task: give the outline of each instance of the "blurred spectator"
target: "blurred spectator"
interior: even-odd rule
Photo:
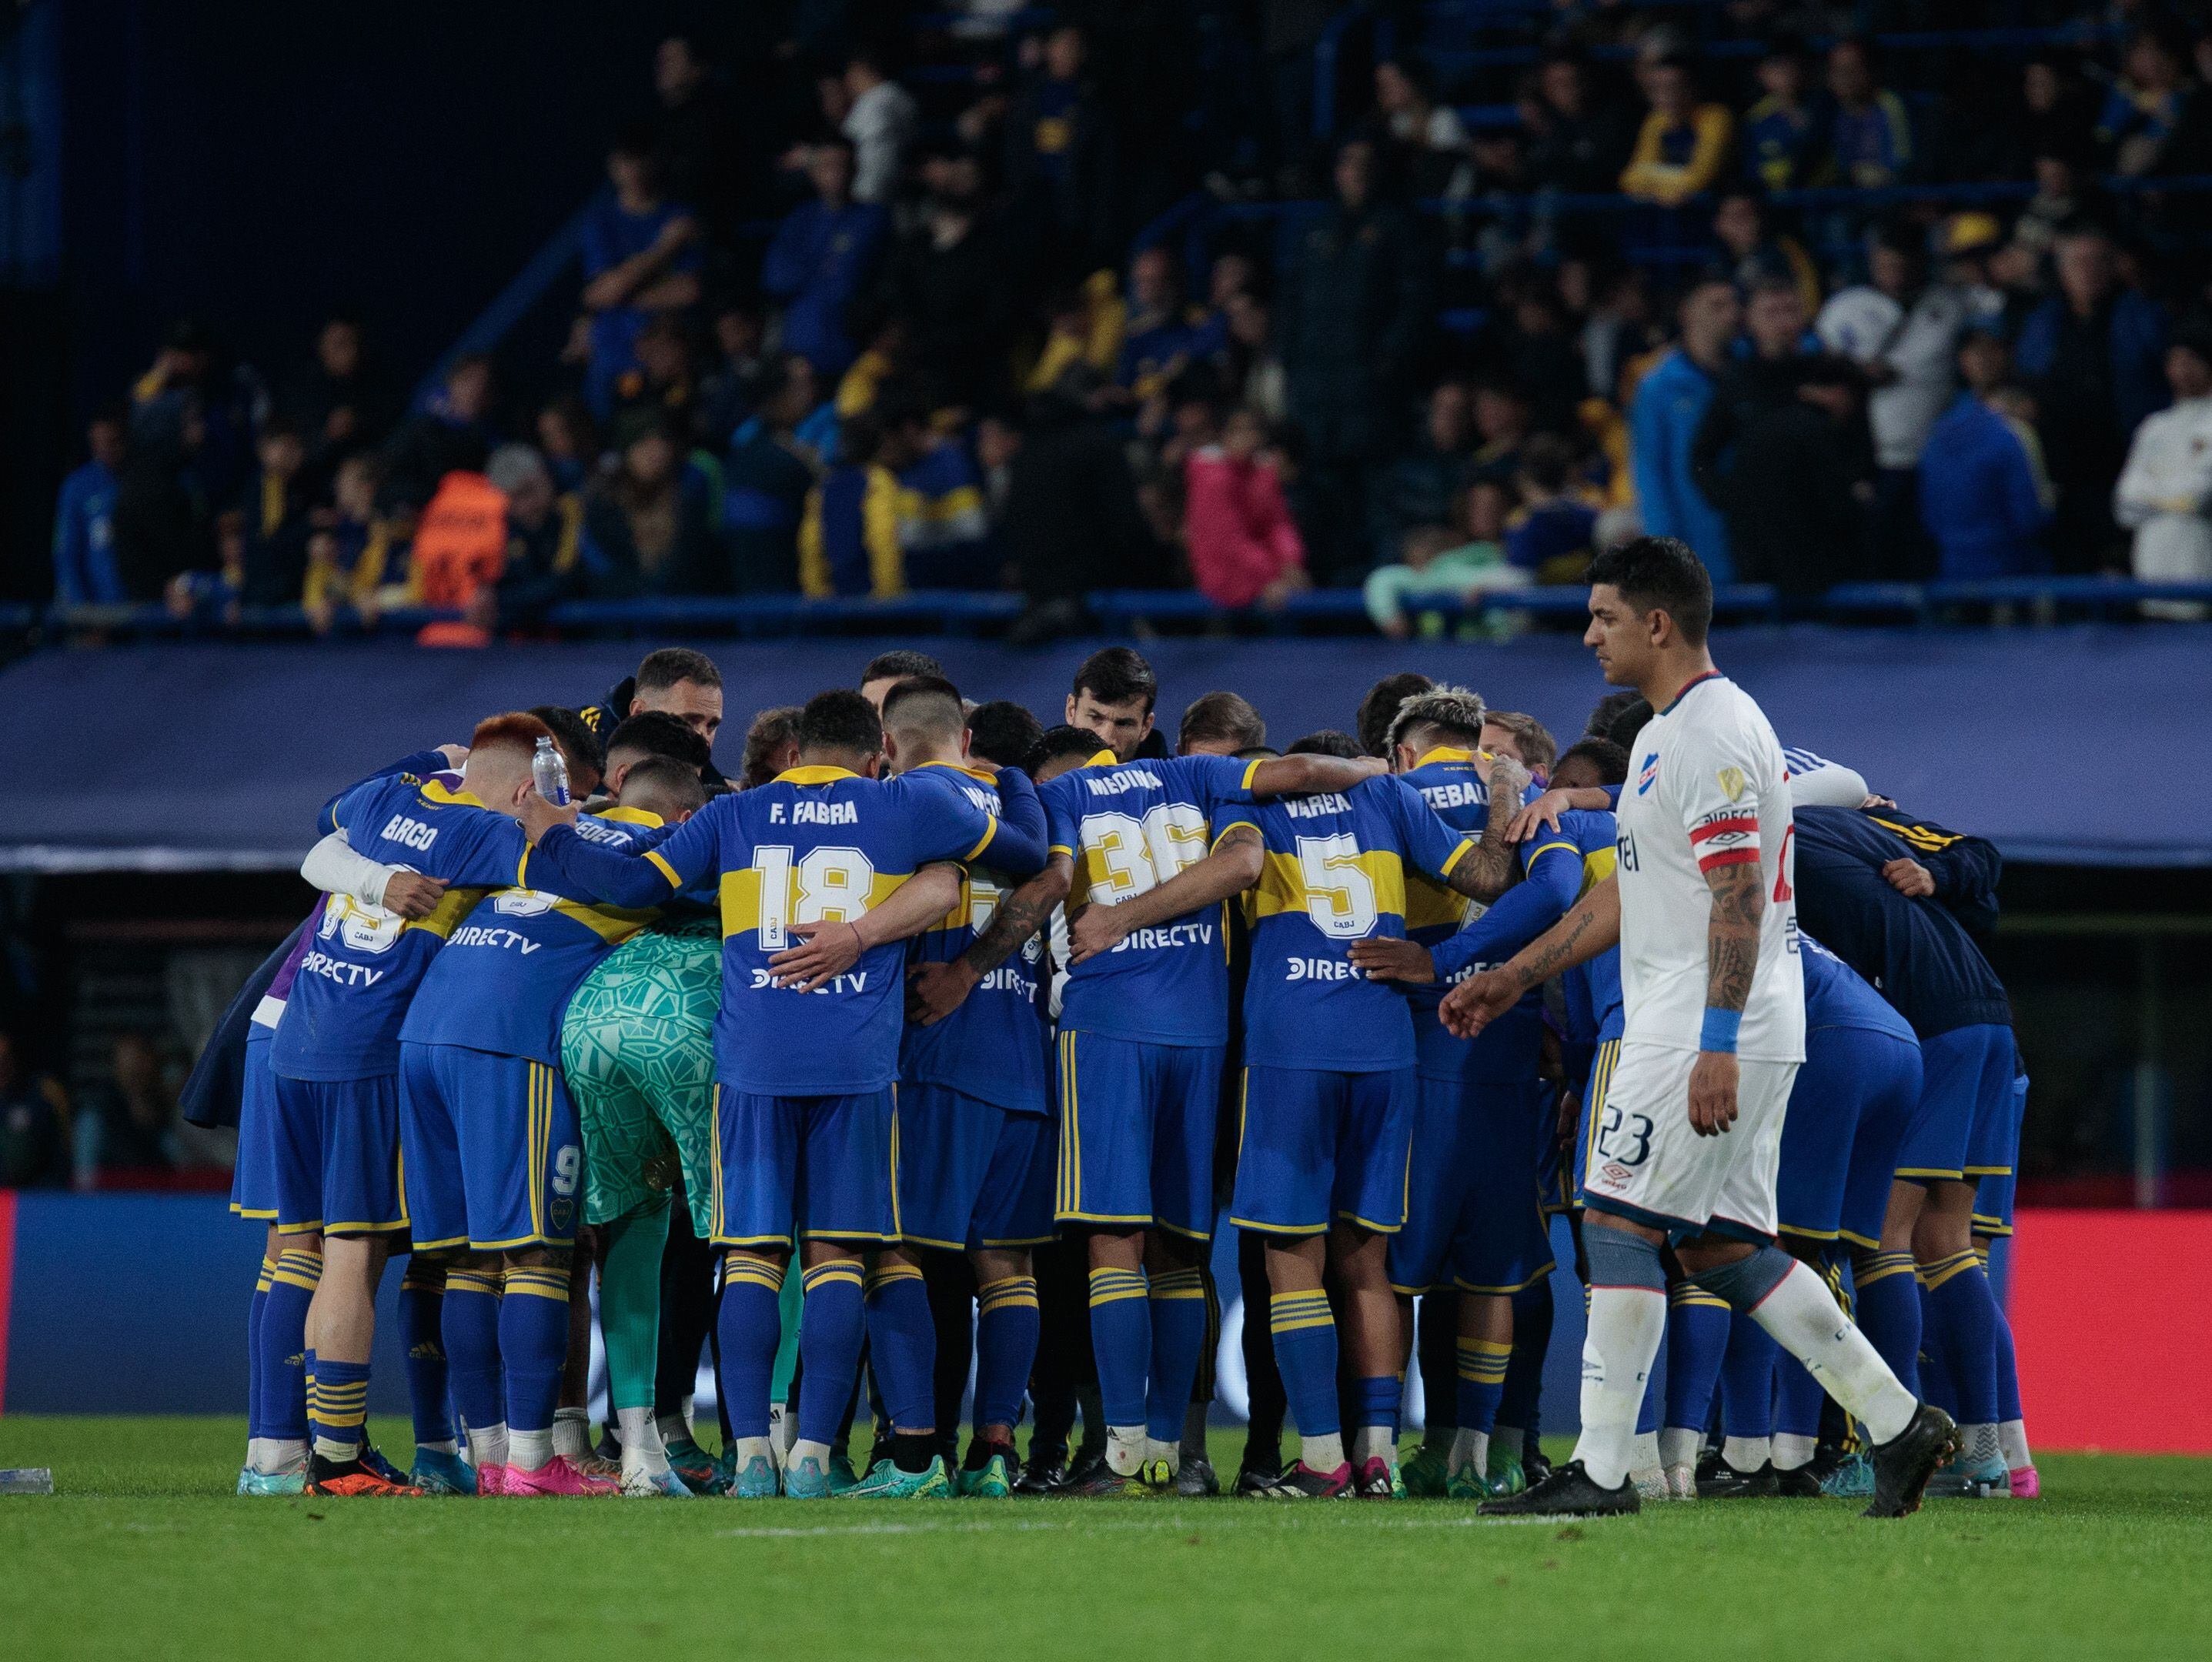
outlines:
[[[2070,61],[2047,52],[2031,58],[2023,66],[2004,112],[1982,133],[1960,135],[1962,173],[1972,179],[2014,179],[2028,176],[2038,155],[2086,155],[2091,143],[2092,112]]]
[[[1540,583],[1571,583],[1578,580],[1592,553],[1597,513],[1572,492],[1575,452],[1571,444],[1557,434],[1540,433],[1530,439],[1522,456],[1516,484],[1522,505],[1519,513],[1509,520],[1504,547],[1507,561]]]
[[[1466,470],[1468,476],[1510,485],[1519,470],[1521,452],[1533,428],[1533,411],[1528,397],[1520,386],[1510,380],[1492,377],[1475,384],[1473,407],[1478,444]]]
[[[1576,337],[1570,332],[1563,303],[1550,280],[1538,277],[1525,283],[1511,299],[1511,323],[1504,333],[1504,353],[1513,384],[1529,396],[1534,426],[1551,432],[1573,431],[1577,407],[1585,391],[1583,365]]]
[[[1638,505],[1646,534],[1680,537],[1700,555],[1717,585],[1735,580],[1724,523],[1717,509],[1697,487],[1692,462],[1694,440],[1728,358],[1741,312],[1735,289],[1722,278],[1695,282],[1679,303],[1680,343],[1642,379],[1630,412],[1632,460]]]
[[[387,488],[394,495],[418,506],[427,502],[445,475],[454,470],[474,471],[482,469],[491,446],[490,414],[493,383],[490,361],[479,354],[458,359],[447,373],[442,386],[422,409],[402,423],[386,443],[383,454]]]
[[[1810,319],[1820,309],[1822,294],[1819,271],[1799,240],[1771,227],[1762,196],[1752,188],[1737,188],[1724,192],[1717,203],[1712,227],[1720,252],[1722,267],[1747,296],[1750,294],[1763,278],[1780,276],[1796,286],[1804,318]]]
[[[1218,605],[1279,609],[1289,595],[1310,586],[1305,573],[1304,544],[1285,501],[1278,460],[1266,451],[1266,430],[1255,414],[1241,409],[1231,411],[1223,425],[1220,442],[1198,450],[1185,461],[1185,531],[1194,585]]]
[[[57,506],[52,543],[55,601],[61,605],[117,604],[130,599],[117,557],[116,516],[126,453],[127,420],[121,408],[108,408],[95,414],[86,428],[88,459],[64,478]]]
[[[475,612],[482,594],[495,585],[502,573],[505,552],[505,497],[484,474],[458,469],[446,475],[423,508],[412,540],[410,574],[402,594],[390,597],[427,607]],[[481,647],[489,640],[482,628],[465,619],[458,623],[439,619],[426,625],[418,636],[419,644]]]
[[[761,384],[766,371],[759,318],[754,311],[742,305],[726,304],[716,310],[713,323],[714,342],[720,360],[700,384],[698,422],[700,440],[717,454],[727,449],[738,428],[752,415],[761,394]]]
[[[757,413],[736,432],[724,471],[724,525],[738,593],[793,593],[799,588],[798,532],[814,482],[813,458],[796,441],[796,428],[816,404],[816,379],[810,361],[788,354],[778,361],[766,378]]]
[[[1744,442],[1774,412],[1797,403],[1808,361],[1807,315],[1797,287],[1789,275],[1767,274],[1753,285],[1743,312],[1747,337],[1722,369],[1711,401],[1695,435],[1692,453],[1693,476],[1703,496],[1724,507],[1729,499],[1729,481],[1740,466]]]
[[[1645,66],[1640,77],[1651,108],[1641,124],[1630,160],[1620,176],[1620,190],[1627,196],[1665,206],[1677,206],[1715,184],[1727,160],[1734,124],[1729,111],[1719,103],[1699,102],[1690,64],[1677,58],[1662,58]]]
[[[1119,363],[1128,308],[1116,289],[1115,271],[1105,268],[1091,274],[1081,285],[1061,290],[1047,300],[1045,343],[1022,383],[1024,392],[1036,393],[1053,386],[1069,367],[1082,364],[1103,375],[1114,375]]]
[[[1877,82],[1872,45],[1864,39],[1845,38],[1829,48],[1826,83],[1834,105],[1828,131],[1829,158],[1838,183],[1864,189],[1883,188],[1903,182],[1915,161],[1911,123],[1902,100]]]
[[[711,223],[725,217],[732,203],[732,131],[727,106],[720,86],[696,39],[673,34],[660,42],[655,54],[653,79],[659,107],[653,122],[657,161],[665,185],[674,200],[698,205]]]
[[[1420,198],[1449,198],[1468,196],[1474,186],[1468,135],[1455,110],[1434,100],[1425,76],[1418,68],[1399,61],[1387,60],[1376,65],[1374,76],[1376,118],[1382,138],[1395,153],[1394,172],[1409,182],[1413,195]]]
[[[1462,538],[1443,525],[1417,527],[1407,533],[1398,563],[1380,566],[1364,579],[1363,599],[1370,616],[1384,634],[1401,640],[1418,631],[1425,638],[1437,638],[1444,633],[1444,619],[1435,612],[1422,613],[1418,604],[1425,597],[1446,597],[1465,602],[1487,591],[1524,587],[1531,581],[1528,573],[1507,561],[1503,542],[1509,497],[1504,487],[1485,481],[1468,491],[1468,536]]]
[[[1561,265],[1562,291],[1586,281],[1581,274],[1587,272],[1588,297],[1578,343],[1584,367],[1583,385],[1588,394],[1604,398],[1614,393],[1627,367],[1661,343],[1643,272],[1632,266],[1624,266],[1605,273],[1582,261],[1567,261]],[[1576,297],[1570,291],[1565,296],[1571,306],[1576,305]]]
[[[311,502],[304,471],[307,455],[302,437],[289,418],[273,415],[264,425],[256,449],[259,464],[234,514],[227,517],[223,532],[223,575],[226,585],[244,604],[267,606],[297,603],[301,597],[307,567]]]
[[[881,458],[887,440],[881,422],[870,412],[848,417],[841,426],[837,456],[808,497],[798,538],[800,591],[812,597],[870,596],[890,599],[906,591],[906,578],[899,532],[900,488],[896,477]]]
[[[2166,372],[2174,401],[2168,409],[2146,417],[2136,431],[2114,496],[2115,519],[2134,531],[2131,569],[2141,581],[2212,582],[2212,331],[2201,323],[2180,329],[2166,355]],[[2158,616],[2202,619],[2208,610],[2203,604],[2166,602],[2146,606]]]
[[[1159,397],[1194,358],[1212,349],[1218,331],[1209,327],[1204,313],[1184,305],[1179,267],[1169,249],[1155,244],[1139,250],[1131,258],[1128,310],[1121,348],[1115,370],[1115,383],[1140,402]]]
[[[2045,451],[2059,496],[2051,542],[2062,572],[2080,573],[2100,569],[2116,554],[2111,499],[2130,435],[2167,400],[2164,373],[2168,329],[2161,308],[2140,293],[2119,285],[2112,243],[2101,228],[2087,225],[2060,236],[2052,256],[2059,293],[2027,317],[2015,349],[2015,364],[2036,395]]]
[[[897,528],[906,586],[916,589],[979,589],[994,586],[989,523],[980,470],[965,442],[954,432],[933,429],[927,409],[910,389],[886,396],[878,414],[885,438],[878,459],[893,473],[898,486]]]
[[[76,1187],[89,1190],[129,1173],[164,1173],[175,1169],[179,1163],[174,1101],[164,1078],[161,1058],[151,1038],[141,1033],[126,1032],[113,1040],[110,1077],[84,1092],[72,1129]]]
[[[380,442],[392,415],[392,400],[373,375],[366,356],[361,323],[352,315],[339,312],[326,318],[317,334],[312,361],[284,397],[284,408],[298,423],[308,452],[308,464],[319,487],[327,484],[339,459],[353,452]]]
[[[67,1184],[70,1170],[68,1100],[58,1082],[47,1075],[31,1076],[24,1069],[13,1036],[0,1031],[0,1190],[58,1187]]]
[[[685,464],[682,439],[665,422],[647,416],[627,426],[618,435],[620,459],[616,471],[594,482],[586,494],[581,557],[586,592],[596,598],[627,598],[647,595],[696,595],[724,592],[728,586],[718,566],[706,483]]]
[[[1462,380],[1448,379],[1438,383],[1429,395],[1422,430],[1412,450],[1394,460],[1382,478],[1376,495],[1375,534],[1378,562],[1402,545],[1407,532],[1418,526],[1446,524],[1463,484],[1469,464],[1474,404],[1468,387]]]
[[[1912,580],[1923,577],[1930,550],[1922,536],[1916,472],[1936,419],[1951,400],[1956,344],[1969,319],[1965,296],[1945,285],[1925,283],[1924,235],[1917,224],[1888,226],[1874,240],[1869,253],[1869,283],[1841,290],[1823,307],[1815,327],[1824,346],[1856,361],[1872,388],[1868,410],[1880,473],[1869,525],[1875,561],[1873,577]]]
[[[1549,52],[1538,70],[1534,97],[1523,106],[1531,129],[1527,165],[1530,180],[1540,189],[1575,193],[1606,193],[1615,190],[1632,142],[1617,100],[1596,96],[1590,85],[1590,71],[1583,56],[1569,48]]]
[[[252,412],[262,394],[250,371],[225,368],[213,339],[194,321],[185,318],[173,326],[149,369],[132,385],[131,440],[151,458],[167,452],[183,456],[195,488],[210,502],[226,501],[237,492],[252,467]]]
[[[1270,310],[1264,300],[1249,292],[1232,295],[1224,307],[1228,325],[1228,342],[1225,350],[1227,384],[1231,395],[1260,415],[1273,428],[1288,421],[1290,409],[1287,375],[1281,361],[1273,350]]]
[[[1859,404],[1860,373],[1848,359],[1826,355],[1787,359],[1795,382],[1789,394],[1763,411],[1740,433],[1718,498],[1725,515],[1737,580],[1772,583],[1785,594],[1813,594],[1860,574],[1864,545],[1862,506],[1871,493],[1872,457]]]
[[[841,130],[853,147],[856,164],[850,193],[859,203],[887,206],[896,198],[901,183],[904,154],[918,118],[918,107],[911,94],[885,75],[882,64],[872,53],[860,53],[848,60],[843,76],[843,89],[848,101]]]
[[[1741,131],[1743,171],[1767,192],[1801,188],[1813,183],[1821,162],[1822,126],[1807,89],[1807,68],[1802,48],[1796,41],[1771,42],[1760,55],[1756,73],[1761,95],[1745,113]]]
[[[411,540],[393,517],[380,511],[380,464],[372,453],[356,453],[338,464],[332,507],[316,511],[312,519],[302,599],[312,628],[322,634],[332,627],[339,604],[351,604],[368,623],[373,622],[380,604],[380,591],[387,581],[405,582],[411,568]]]
[[[1140,511],[1127,454],[1114,433],[1091,413],[1088,397],[1096,385],[1081,369],[1071,370],[1059,388],[1030,400],[1018,449],[1012,459],[1003,520],[1006,547],[1030,604],[1012,637],[1018,644],[1032,644],[1079,629],[1085,620],[1082,595],[1099,581],[1138,588],[1164,581],[1165,562]]]
[[[485,632],[540,627],[552,607],[579,592],[582,506],[576,495],[559,493],[544,459],[527,445],[503,445],[489,458],[485,476],[505,499],[503,554],[496,583],[480,588],[468,606],[468,622]]]
[[[919,230],[904,240],[888,265],[886,312],[898,320],[933,406],[981,407],[1003,383],[1007,373],[1007,348],[1014,320],[1010,273],[1004,251],[983,227],[972,167],[951,180],[957,191],[933,195],[924,205]]]
[[[1082,27],[1063,22],[1044,37],[1041,72],[1015,98],[1006,115],[1006,179],[1021,219],[1048,227],[1049,268],[1061,273],[1085,272],[1116,259],[1114,235],[1118,205],[1115,133],[1112,116],[1085,75],[1089,45]]]
[[[596,427],[589,409],[578,396],[568,395],[542,407],[534,423],[538,446],[560,490],[580,491],[599,465],[599,447]]]
[[[2032,173],[2036,189],[2014,221],[2012,238],[2039,258],[2050,252],[2063,231],[2082,219],[2091,208],[2094,186],[2088,174],[2086,155],[2079,150],[2055,146],[2039,149],[2032,161]]]
[[[1376,477],[1401,436],[1402,410],[1429,312],[1426,264],[1414,229],[1400,211],[1377,197],[1376,156],[1372,143],[1356,140],[1340,147],[1334,168],[1335,203],[1305,233],[1291,265],[1280,326],[1292,422],[1303,443],[1299,511],[1310,565],[1316,581],[1327,583],[1351,577],[1371,563],[1362,537]]]
[[[2129,177],[2194,171],[2175,163],[2194,159],[2176,152],[2202,148],[2187,143],[2203,124],[2203,112],[2194,110],[2205,96],[2188,78],[2188,43],[2166,27],[2156,24],[2139,29],[2129,40],[2123,60],[2123,75],[2111,88],[2093,134],[2112,172]]]
[[[634,342],[635,366],[617,379],[614,390],[616,422],[618,427],[628,418],[647,414],[665,422],[687,440],[696,435],[698,391],[690,333],[678,314],[663,312],[651,318]]]
[[[2051,560],[2042,538],[2051,519],[2051,506],[2031,427],[2008,418],[2000,407],[2006,396],[2004,344],[1994,334],[1976,331],[1958,349],[1960,375],[1966,384],[1934,427],[1921,470],[1918,505],[1924,525],[1939,554],[1938,574],[1946,579],[1971,579],[2027,574],[2051,569]]]
[[[840,136],[813,146],[807,167],[816,198],[794,209],[781,221],[764,258],[761,280],[763,291],[781,304],[781,349],[806,355],[826,380],[842,376],[857,352],[848,331],[848,312],[867,285],[888,241],[890,225],[887,211],[878,203],[855,202],[851,196],[854,156],[850,142]]]
[[[595,412],[604,417],[611,410],[618,379],[635,367],[635,343],[653,312],[695,306],[700,299],[702,260],[696,222],[689,206],[664,197],[653,137],[649,131],[632,130],[617,140],[607,160],[611,196],[595,203],[583,228],[581,252],[586,280],[580,303],[592,318],[586,395]]]

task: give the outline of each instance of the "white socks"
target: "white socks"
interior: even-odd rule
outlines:
[[[588,1409],[581,1407],[562,1407],[556,1409],[552,1429],[556,1453],[579,1465],[591,1454]]]
[[[1802,1435],[1777,1433],[1771,1440],[1771,1459],[1778,1471],[1786,1471],[1796,1470],[1808,1464],[1817,1450],[1817,1438]]]
[[[795,1471],[804,1461],[811,1458],[817,1461],[822,1471],[827,1474],[832,1453],[829,1445],[817,1441],[798,1439],[793,1441],[783,1460],[783,1469]]]
[[[771,1404],[769,1413],[769,1441],[780,1457],[787,1455],[796,1440],[797,1417],[785,1404]]]
[[[617,1432],[622,1451],[622,1465],[625,1477],[635,1473],[657,1477],[669,1471],[665,1447],[649,1405],[616,1410]]]
[[[419,1451],[449,1455],[458,1453],[458,1444],[453,1438],[426,1442],[418,1442],[416,1446]]]
[[[1656,1435],[1662,1465],[1670,1470],[1679,1466],[1694,1470],[1703,1445],[1703,1433],[1694,1428],[1663,1428]]]
[[[1363,1466],[1370,1460],[1378,1458],[1395,1464],[1396,1453],[1396,1439],[1392,1428],[1385,1425],[1370,1425],[1358,1428],[1353,1432],[1349,1457],[1357,1465]]]
[[[755,1458],[768,1459],[772,1468],[775,1462],[775,1452],[769,1440],[761,1437],[739,1437],[735,1440],[733,1459],[736,1471],[742,1472]],[[823,1450],[826,1470],[826,1446],[815,1444],[810,1447]]]
[[[1802,1263],[1793,1263],[1786,1275],[1751,1313],[1754,1320],[1809,1370],[1827,1393],[1866,1425],[1869,1438],[1876,1444],[1890,1441],[1907,1426],[1917,1405],[1856,1326],[1849,1321],[1821,1279]],[[1586,1382],[1583,1393],[1586,1404],[1591,1392]]]
[[[1659,1455],[1659,1441],[1657,1432],[1638,1432],[1634,1435],[1631,1447],[1630,1478],[1643,1500],[1662,1501],[1668,1498],[1668,1488]]]
[[[509,1434],[506,1423],[502,1422],[486,1427],[466,1427],[466,1435],[471,1462],[480,1471],[487,1465],[506,1465],[509,1459]]]
[[[507,1439],[510,1457],[507,1464],[514,1469],[525,1472],[537,1471],[545,1466],[554,1456],[553,1430],[548,1428],[541,1430],[509,1429]]]
[[[1993,1423],[1962,1424],[1959,1428],[1964,1459],[1977,1464],[2001,1459],[2001,1441],[1998,1426]]]
[[[1346,1463],[1341,1433],[1302,1437],[1301,1462],[1311,1471],[1325,1474],[1333,1472]]]
[[[1771,1440],[1768,1437],[1743,1437],[1728,1436],[1723,1439],[1723,1457],[1727,1465],[1739,1472],[1754,1473],[1768,1464],[1772,1457]]]
[[[1593,1483],[1607,1489],[1618,1488],[1626,1478],[1632,1465],[1636,1423],[1653,1362],[1664,1331],[1668,1302],[1663,1291],[1638,1287],[1600,1286],[1591,1289],[1580,1397],[1582,1426],[1575,1453]]]
[[[1471,1467],[1478,1477],[1486,1476],[1488,1453],[1492,1435],[1462,1428],[1455,1432],[1446,1463],[1447,1475],[1455,1475]]]
[[[1134,1476],[1142,1466],[1150,1451],[1151,1442],[1146,1426],[1140,1424],[1133,1426],[1109,1426],[1105,1457],[1109,1469],[1117,1475],[1124,1477]]]
[[[2023,1420],[2003,1421],[1998,1428],[2000,1443],[2008,1470],[2018,1471],[2032,1467],[2033,1462]]]
[[[1181,1441],[1164,1441],[1147,1437],[1146,1463],[1164,1462],[1170,1475],[1179,1474],[1182,1455]]]
[[[266,1475],[279,1475],[304,1470],[307,1460],[308,1448],[306,1440],[256,1438],[249,1440],[247,1465],[252,1471]]]

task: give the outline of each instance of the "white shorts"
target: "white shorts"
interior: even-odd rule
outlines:
[[[1675,1233],[1705,1229],[1748,1237],[1772,1237],[1777,1230],[1776,1182],[1785,1110],[1800,1064],[1739,1058],[1738,1118],[1725,1134],[1705,1137],[1694,1132],[1688,1116],[1688,1083],[1699,1052],[1638,1041],[1624,1041],[1605,1094],[1603,1110],[1588,1148],[1584,1181],[1585,1204]]]

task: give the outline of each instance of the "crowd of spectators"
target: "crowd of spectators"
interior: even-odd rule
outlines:
[[[787,82],[813,88],[765,167],[733,179],[728,94],[700,43],[673,38],[657,54],[655,118],[617,136],[580,241],[573,327],[556,366],[460,360],[411,404],[351,317],[331,316],[296,374],[258,375],[181,324],[123,405],[94,416],[54,530],[57,598],[80,606],[162,600],[180,614],[300,602],[318,629],[402,603],[456,608],[452,641],[535,630],[562,599],[720,594],[895,595],[916,588],[1022,590],[1032,635],[1079,624],[1087,590],[1191,585],[1225,608],[1274,606],[1305,585],[1362,585],[1380,628],[1443,628],[1421,597],[1576,579],[1593,549],[1638,528],[1690,540],[1717,574],[1809,596],[1847,579],[2108,573],[2212,580],[2212,343],[2204,281],[2212,194],[2129,187],[2212,170],[2212,39],[2201,16],[2117,0],[2070,50],[1978,59],[1971,93],[1910,88],[1869,37],[1784,34],[1802,9],[1748,0],[1716,15],[1759,40],[1755,53],[1706,54],[1659,9],[1566,8],[1563,32],[1480,105],[1445,97],[1418,51],[1381,63],[1327,147],[1310,143],[1313,49],[1334,7],[1265,3],[1200,76],[1153,76],[1129,39],[1176,9],[1137,4],[1109,28],[1072,6],[984,63],[955,106],[898,76],[900,45],[793,42]],[[1137,232],[1188,185],[1211,195],[1204,231],[1144,245]],[[2007,182],[2021,191],[1803,197],[1808,187]],[[967,7],[987,33],[1007,9]]]
[[[126,1029],[113,1039],[106,1066],[74,1095],[52,1076],[27,1070],[13,1036],[0,1029],[0,1189],[214,1187],[228,1174],[236,1158],[234,1132],[207,1131],[184,1124],[178,1113],[177,1086],[184,1064],[146,1033]]]

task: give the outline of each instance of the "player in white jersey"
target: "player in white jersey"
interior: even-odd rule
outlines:
[[[1899,1516],[1917,1509],[1929,1477],[1955,1448],[1956,1429],[1940,1410],[1917,1403],[1845,1316],[1818,1275],[1776,1246],[1775,1178],[1784,1110],[1804,1049],[1803,992],[1793,897],[1790,801],[1783,752],[1757,703],[1716,670],[1706,646],[1711,582],[1693,553],[1676,538],[1642,537],[1600,556],[1591,567],[1589,644],[1609,683],[1637,687],[1656,713],[1638,737],[1619,810],[1618,872],[1504,967],[1468,979],[1445,998],[1441,1015],[1454,1031],[1474,1032],[1543,980],[1619,942],[1626,1029],[1583,1178],[1590,1301],[1576,1458],[1522,1495],[1484,1504],[1490,1515],[1598,1515],[1639,1509],[1630,1471],[1637,1417],[1667,1318],[1663,1245],[1704,1290],[1751,1315],[1869,1429],[1877,1481],[1868,1516]]]

